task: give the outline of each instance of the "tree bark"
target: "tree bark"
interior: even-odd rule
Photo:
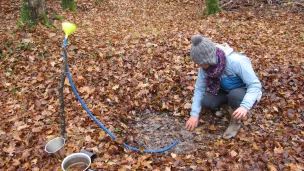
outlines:
[[[45,0],[22,0],[21,18],[22,23],[26,24],[24,25],[32,26],[37,24],[40,20],[45,19]]]

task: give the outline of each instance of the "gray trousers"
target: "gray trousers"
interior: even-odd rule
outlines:
[[[226,104],[227,104],[234,110],[241,106],[240,105],[246,93],[246,88],[238,88],[231,90],[228,92],[220,89],[217,96],[211,93],[206,93],[202,101],[202,108],[214,111],[218,111],[219,110],[221,105]]]

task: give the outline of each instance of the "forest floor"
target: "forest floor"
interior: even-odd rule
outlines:
[[[117,142],[110,138],[87,114],[75,97],[66,79],[64,92],[65,102],[67,140],[65,145],[66,155],[77,152],[84,148],[94,152],[97,156],[90,167],[102,170],[262,170],[304,170],[304,164],[304,52],[304,17],[302,8],[291,2],[283,1],[279,4],[270,5],[259,1],[246,1],[246,5],[239,4],[230,9],[211,16],[204,16],[201,3],[197,0],[178,1],[174,0],[126,0],[114,1],[106,0],[97,5],[92,1],[87,0],[77,1],[77,13],[61,10],[60,0],[46,1],[47,10],[53,26],[39,25],[30,29],[18,24],[21,5],[19,0],[0,1],[0,80],[0,126],[0,170],[60,170],[62,160],[51,156],[43,150],[47,142],[60,135],[59,119],[60,109],[58,88],[60,80],[62,61],[61,57],[64,34],[61,28],[61,22],[68,21],[75,23],[78,27],[77,31],[69,37],[68,48],[68,60],[73,80],[78,91],[90,110],[102,124],[118,137]],[[255,71],[263,86],[263,98],[250,112],[236,138],[228,141],[221,137],[228,124],[229,116],[218,118],[208,111],[202,111],[198,128],[191,132],[185,130],[185,122],[189,116],[197,70],[189,57],[189,52],[192,36],[199,33],[218,43],[228,43],[236,51],[246,54],[251,60]],[[149,153],[135,152],[122,146],[122,141],[140,149],[157,149],[166,147],[176,140],[180,141],[178,145],[168,151],[161,153]],[[63,20],[56,20],[56,15],[62,16]]]

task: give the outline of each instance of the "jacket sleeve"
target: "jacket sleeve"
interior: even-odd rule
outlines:
[[[235,66],[234,67],[236,75],[240,77],[247,86],[246,94],[245,95],[240,105],[248,110],[250,110],[258,98],[262,93],[262,86],[252,67],[250,60],[250,59],[244,56],[244,58],[243,58],[237,62],[235,62]]]
[[[198,118],[202,107],[202,101],[204,97],[206,90],[205,78],[205,74],[203,70],[200,68],[198,72],[198,76],[196,81],[194,93],[192,105],[192,109],[191,110],[190,115]]]

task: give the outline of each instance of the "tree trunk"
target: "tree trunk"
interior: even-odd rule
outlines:
[[[26,25],[31,26],[36,25],[40,20],[45,19],[45,0],[22,0],[21,18],[22,23]]]
[[[206,4],[207,14],[210,15],[218,12],[222,10],[221,9],[219,5],[218,0],[206,0]]]
[[[74,12],[76,12],[77,11],[75,5],[74,0],[62,0],[62,9],[64,10],[68,9]]]

